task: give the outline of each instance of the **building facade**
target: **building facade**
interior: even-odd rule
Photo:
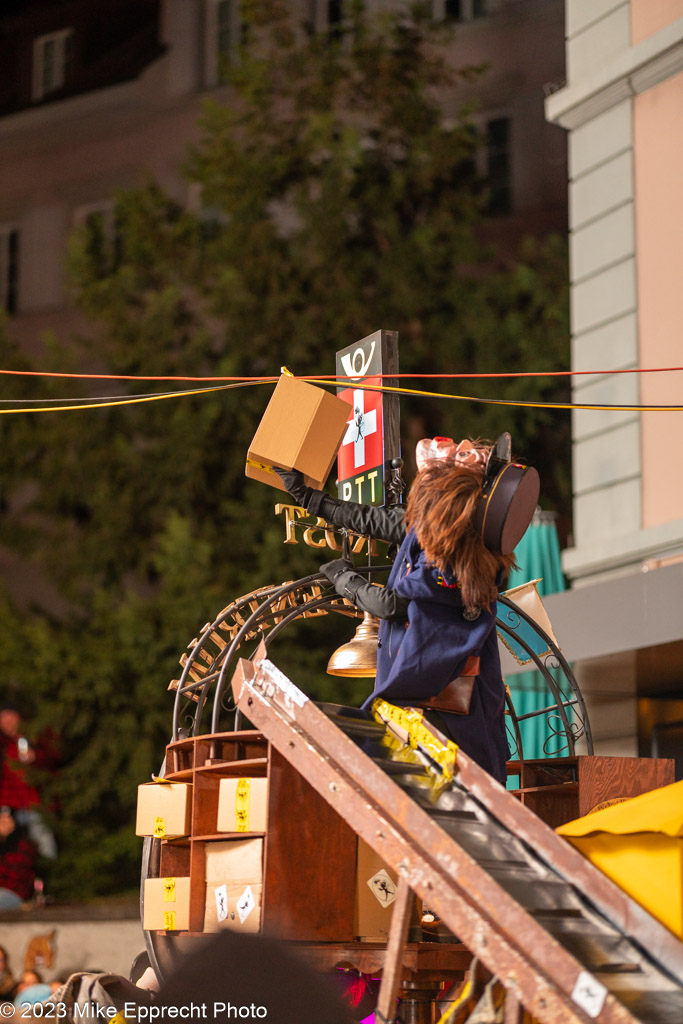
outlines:
[[[46,329],[62,335],[80,324],[66,298],[64,264],[68,236],[73,227],[89,217],[110,218],[116,191],[139,183],[149,174],[183,203],[194,199],[179,171],[187,144],[196,138],[201,97],[220,88],[220,63],[235,51],[241,31],[238,0],[117,0],[108,5],[106,30],[88,0],[10,0],[0,12],[0,262],[0,303],[11,318],[10,329],[28,351],[37,352]],[[493,180],[491,225],[500,239],[513,241],[524,231],[566,230],[566,145],[563,131],[544,120],[544,85],[564,77],[562,0],[433,0],[434,15],[457,26],[451,55],[455,64],[485,64],[488,69],[477,85],[458,90],[458,105],[476,93],[480,104],[475,116],[487,141],[481,155],[481,168]],[[319,32],[329,30],[344,14],[344,4],[338,0],[300,0],[300,20]],[[367,0],[368,13],[397,6],[396,0]]]
[[[566,0],[567,84],[546,99],[547,118],[568,131],[572,345],[573,401],[587,405],[682,406],[683,374],[674,372],[622,373],[631,369],[657,370],[681,366],[679,298],[683,259],[683,0]],[[579,410],[573,416],[574,538],[562,561],[573,590],[551,600],[557,634],[568,638],[567,653],[578,660],[577,674],[587,696],[601,754],[683,753],[683,700],[683,477],[675,464],[683,443],[683,411]]]

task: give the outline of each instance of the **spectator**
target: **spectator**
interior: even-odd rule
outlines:
[[[36,970],[25,970],[22,974],[16,990],[14,1005],[16,1009],[22,1009],[26,1004],[33,1005],[37,1003],[42,1003],[50,997],[52,993],[50,986],[44,982],[42,976]]]
[[[53,834],[43,820],[37,808],[40,802],[38,791],[27,778],[26,769],[32,766],[45,769],[54,767],[57,759],[56,745],[51,733],[45,733],[39,742],[32,746],[23,734],[23,724],[20,710],[11,702],[5,699],[0,706],[0,805],[8,806],[14,810],[18,823],[27,827],[31,839],[42,856],[54,860],[57,855],[56,842]]]
[[[35,875],[34,862],[35,848],[29,839],[26,827],[18,824],[14,810],[7,806],[0,806],[0,910],[16,909],[29,900],[33,896]]]
[[[17,982],[10,969],[8,953],[4,947],[0,946],[0,1003],[6,1001],[12,1001],[16,992]]]

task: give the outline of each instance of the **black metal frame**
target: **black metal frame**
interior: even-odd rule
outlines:
[[[177,689],[173,715],[173,741],[188,735],[200,735],[202,714],[208,701],[211,685],[215,683],[210,733],[220,732],[220,714],[235,712],[236,720],[231,727],[239,729],[239,715],[226,688],[237,654],[249,639],[262,638],[267,647],[292,622],[313,612],[326,614],[333,612],[357,618],[361,614],[332,591],[325,577],[317,572],[299,580],[261,589],[244,596],[223,610],[214,622],[207,625],[190,648]],[[565,745],[549,756],[574,755],[577,740],[584,738],[588,755],[593,753],[592,737],[584,700],[570,666],[553,640],[531,617],[506,596],[500,596],[498,600],[507,610],[507,619],[497,617],[496,624],[499,633],[510,637],[528,653],[531,666],[540,672],[554,702],[518,717],[511,697],[507,696],[507,708],[516,756],[520,762],[524,759],[519,722],[545,715],[549,729],[549,740],[560,735]],[[213,659],[206,648],[232,616],[243,622],[228,644],[220,637],[220,651]],[[516,630],[523,621],[542,640],[547,653],[539,656]],[[357,570],[361,573],[376,572],[377,568]],[[198,701],[192,714],[191,702],[193,697]],[[252,610],[245,620],[243,613],[246,609]],[[283,598],[288,600],[287,607],[282,607]],[[559,681],[552,670],[562,677]]]

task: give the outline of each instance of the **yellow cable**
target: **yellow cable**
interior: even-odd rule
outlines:
[[[329,380],[324,383],[332,384],[349,389],[364,389],[382,392],[387,392],[424,397],[430,397],[487,404],[492,404],[527,408],[574,409],[581,409],[603,411],[634,411],[638,412],[657,411],[683,411],[683,405],[659,406],[577,404],[573,403],[548,403],[490,399],[471,396],[454,395],[383,385],[356,383],[351,383],[346,380]],[[299,377],[299,379],[309,383],[321,383],[313,378]]]
[[[347,381],[329,380],[324,383],[342,387],[417,396],[444,399],[483,404],[490,404],[524,408],[539,408],[568,410],[579,409],[595,411],[668,412],[683,412],[683,405],[658,405],[654,406],[632,405],[608,405],[573,403],[530,402],[482,398],[472,396],[456,395],[398,387],[360,383],[351,384]],[[90,402],[85,401],[81,404],[48,406],[37,408],[22,407],[7,409],[0,408],[0,415],[4,415],[30,412],[35,413],[55,412],[103,408],[109,408],[120,405],[130,405],[192,395],[198,395],[241,387],[249,387],[260,384],[276,382],[276,377],[259,380],[251,380],[206,388],[113,400],[108,401]],[[296,379],[319,386],[321,381],[317,378],[297,377]],[[283,373],[293,376],[290,371],[283,367]]]
[[[255,383],[273,383],[277,378],[272,378],[271,380],[223,385],[214,387],[177,392],[174,392],[107,401],[87,402],[78,405],[58,406],[49,406],[37,408],[28,408],[0,409],[0,415],[31,412],[38,413],[79,410],[112,407],[123,405],[137,404],[179,397],[204,394],[219,391],[227,390],[239,387],[251,386]]]

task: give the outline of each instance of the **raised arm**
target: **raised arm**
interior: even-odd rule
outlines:
[[[282,480],[289,493],[300,506],[305,508],[310,514],[318,516],[333,524],[347,528],[358,534],[375,538],[399,545],[405,536],[404,512],[402,508],[390,509],[348,502],[333,498],[322,491],[307,487],[302,474],[297,471],[286,471],[276,467],[276,471]]]

